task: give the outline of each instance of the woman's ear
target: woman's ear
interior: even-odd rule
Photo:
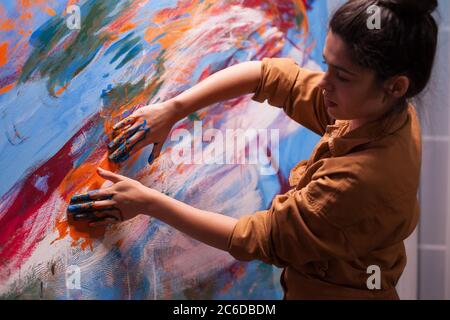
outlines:
[[[399,75],[401,76],[396,76],[392,77],[386,81],[384,86],[386,93],[390,96],[394,98],[399,99],[405,96],[408,90],[410,85],[410,81],[408,77],[403,75]]]

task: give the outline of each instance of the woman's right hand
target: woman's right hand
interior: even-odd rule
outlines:
[[[120,162],[124,161],[131,155],[135,153],[142,148],[153,143],[154,147],[148,161],[150,164],[160,153],[163,145],[171,129],[177,120],[172,106],[166,102],[141,107],[131,114],[131,115],[114,125],[113,130],[113,140],[108,143],[109,159],[114,162]]]

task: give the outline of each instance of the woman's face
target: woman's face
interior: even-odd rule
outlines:
[[[389,102],[386,98],[385,90],[376,83],[374,71],[360,66],[353,62],[351,56],[348,46],[339,36],[330,31],[327,36],[323,54],[325,62],[328,66],[327,70],[324,77],[319,86],[323,91],[325,104],[328,112],[334,119],[341,120],[351,120],[353,129],[369,121],[374,120],[380,117],[389,110]]]

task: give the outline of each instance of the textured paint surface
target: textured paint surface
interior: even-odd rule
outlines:
[[[135,178],[144,184],[197,207],[237,217],[267,208],[275,194],[286,191],[289,171],[300,160],[307,157],[318,138],[288,119],[280,110],[252,102],[248,96],[215,105],[191,115],[178,123],[175,128],[193,129],[193,120],[201,120],[205,129],[259,128],[280,129],[280,150],[278,175],[261,176],[257,165],[226,165],[172,164],[170,152],[178,142],[166,141],[161,155],[150,166],[147,161],[151,146],[121,163],[111,163],[107,156],[107,137],[112,133],[112,126],[138,106],[167,100],[218,70],[240,62],[278,56],[290,56],[311,68],[320,68],[321,47],[325,36],[327,12],[325,1],[287,0],[272,1],[246,0],[191,0],[31,1],[21,0],[0,2],[0,298],[64,299],[281,298],[278,270],[260,262],[240,263],[226,253],[208,247],[149,217],[141,216],[110,228],[89,229],[84,221],[67,221],[66,210],[72,195],[100,188],[106,182],[94,173],[98,166]],[[81,28],[73,31],[66,26],[66,8],[74,4],[81,8]],[[71,288],[65,281],[71,277],[71,266],[78,266],[80,273],[80,288]]]

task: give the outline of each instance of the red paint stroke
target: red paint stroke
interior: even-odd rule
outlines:
[[[32,251],[39,241],[45,236],[47,228],[51,222],[51,215],[36,216],[37,213],[48,200],[64,179],[69,171],[73,169],[74,162],[76,158],[70,155],[71,149],[74,142],[88,130],[98,123],[99,119],[99,115],[95,115],[52,157],[34,171],[25,179],[20,181],[8,192],[0,199],[1,202],[8,200],[7,195],[12,194],[11,190],[18,189],[18,194],[0,220],[0,265],[4,265],[7,262],[15,261],[11,268],[18,267],[31,255]],[[47,186],[46,190],[40,190],[34,184],[37,177],[47,177]],[[47,219],[44,223],[34,223],[38,219]],[[0,279],[5,276],[4,272],[5,270],[1,269],[0,274]],[[32,230],[39,225],[39,230]]]

